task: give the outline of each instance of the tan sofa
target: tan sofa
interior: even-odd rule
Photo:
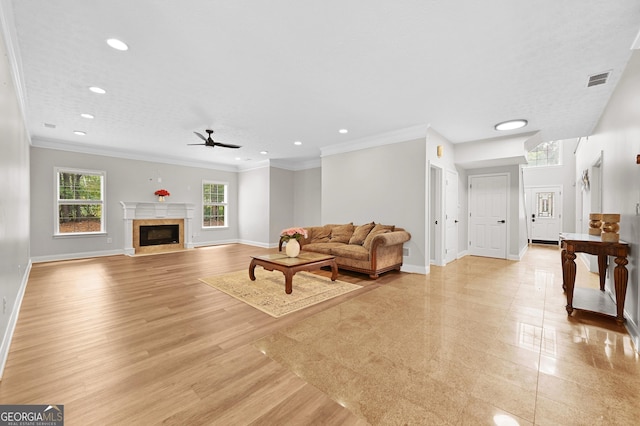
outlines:
[[[372,278],[376,278],[382,273],[392,270],[400,270],[403,263],[403,243],[410,240],[411,235],[403,229],[390,225],[376,224],[372,222],[364,225],[342,224],[332,224],[314,227],[305,227],[308,233],[308,237],[300,241],[302,251],[308,251],[334,255],[339,268],[368,274]]]

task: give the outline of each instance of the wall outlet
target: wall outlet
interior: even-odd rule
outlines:
[[[409,249],[407,248],[403,248],[403,256],[409,256]]]
[[[106,242],[109,244],[113,243],[112,242],[112,238],[107,238]]]

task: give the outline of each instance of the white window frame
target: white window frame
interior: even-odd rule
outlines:
[[[59,237],[106,235],[107,212],[106,205],[106,184],[107,176],[106,171],[96,170],[80,169],[65,167],[54,167],[54,201],[54,236]],[[72,205],[75,204],[93,204],[101,206],[101,216],[100,231],[90,232],[67,232],[61,233],[59,228],[60,220],[59,214],[61,205]],[[61,173],[101,176],[101,200],[61,200],[60,197],[59,177]]]
[[[548,155],[546,158],[547,162],[544,164],[526,164],[525,167],[553,167],[562,166],[563,145],[559,139],[554,141],[542,142],[545,143],[553,143],[557,144],[558,148],[558,164],[548,164]],[[527,159],[528,161],[528,156],[530,152],[534,151],[543,143],[541,143],[527,153]]]
[[[228,228],[229,212],[228,198],[229,187],[228,182],[217,181],[207,180],[203,180],[201,189],[202,205],[201,214],[202,212],[202,218],[200,224],[202,229],[217,229]],[[205,214],[205,206],[224,206],[224,225],[220,226],[204,226]],[[224,202],[206,203],[204,197],[204,191],[205,185],[220,185],[224,186]]]

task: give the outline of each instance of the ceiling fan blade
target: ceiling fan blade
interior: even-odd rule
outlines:
[[[242,147],[240,146],[231,144],[227,144],[218,142],[214,142],[214,146],[215,145],[227,148],[232,148],[236,149]]]
[[[208,145],[205,143],[199,143],[197,144],[186,144],[189,145]]]
[[[207,140],[207,138],[203,136],[203,135],[199,133],[194,131],[194,135],[195,134],[201,139],[206,142]]]

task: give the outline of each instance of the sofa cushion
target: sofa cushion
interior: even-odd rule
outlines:
[[[311,243],[303,245],[302,248],[303,251],[309,251],[331,255],[331,250],[337,247],[344,246],[344,243],[327,242],[325,243]]]
[[[321,227],[313,227],[311,234],[309,237],[311,243],[318,243],[329,242],[332,228],[328,226],[323,226]]]
[[[361,225],[356,227],[349,241],[349,244],[358,245],[362,245],[370,231],[372,230],[375,224],[372,222],[367,224]]]
[[[363,243],[364,248],[370,249],[374,237],[380,234],[385,233],[392,232],[396,226],[390,225],[386,225],[376,224],[366,237]]]
[[[368,261],[369,259],[369,251],[360,245],[350,245],[344,245],[337,247],[331,249],[331,254],[337,257],[348,258],[352,259]]]
[[[333,227],[331,231],[330,242],[348,243],[352,235],[355,228],[353,224],[349,222],[349,224],[342,225]]]

